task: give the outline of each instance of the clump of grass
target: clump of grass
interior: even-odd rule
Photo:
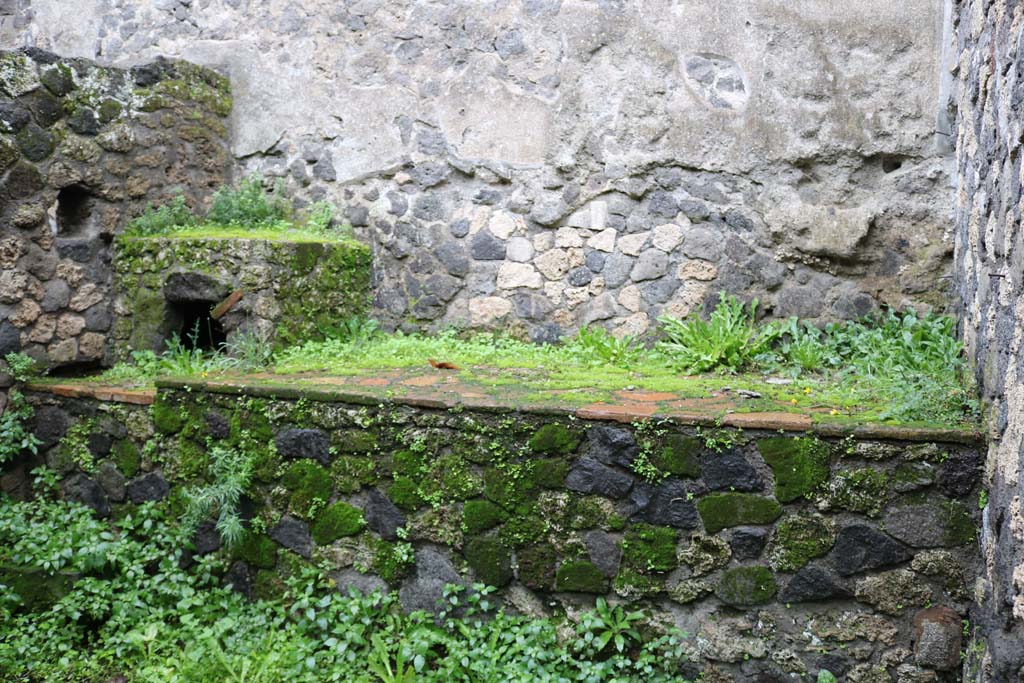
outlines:
[[[286,221],[290,217],[291,208],[284,196],[283,182],[276,183],[270,192],[265,191],[262,176],[252,175],[242,180],[235,186],[222,187],[215,192],[210,209],[206,217],[209,222],[222,226],[265,227]]]
[[[132,220],[129,224],[127,230],[129,234],[140,236],[152,236],[194,227],[198,221],[195,215],[187,205],[183,196],[179,193],[167,203],[157,207],[150,204],[142,215]]]

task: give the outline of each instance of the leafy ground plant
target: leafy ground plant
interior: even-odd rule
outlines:
[[[221,446],[213,446],[209,452],[209,475],[210,483],[204,486],[187,489],[185,495],[188,502],[182,525],[187,535],[194,533],[199,524],[213,514],[217,514],[216,529],[226,544],[232,548],[244,536],[244,530],[238,506],[241,498],[250,482],[253,467],[251,459],[246,454]]]
[[[46,683],[93,683],[117,678],[134,683],[270,683],[378,683],[382,681],[433,683],[493,681],[559,683],[594,681],[626,683],[680,683],[679,669],[684,662],[682,634],[663,630],[638,639],[637,619],[612,611],[582,619],[577,633],[560,636],[556,622],[508,614],[491,603],[492,589],[450,587],[439,615],[403,612],[396,596],[343,594],[313,568],[300,569],[286,579],[287,592],[281,601],[246,600],[221,584],[228,557],[216,553],[188,564],[183,561],[186,536],[181,528],[168,524],[161,506],[148,502],[113,523],[98,521],[86,507],[66,502],[16,502],[0,497],[0,567],[16,566],[39,582],[70,575],[79,577],[46,604],[24,605],[13,585],[0,586],[0,680]]]

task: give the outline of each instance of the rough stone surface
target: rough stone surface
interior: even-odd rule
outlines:
[[[289,429],[279,433],[275,440],[278,453],[287,458],[309,458],[326,465],[330,460],[330,439],[323,431],[315,429]]]
[[[288,516],[284,516],[277,525],[269,530],[268,535],[279,544],[305,558],[309,558],[311,554],[313,543],[309,530],[309,525],[298,519]]]
[[[151,472],[132,480],[127,484],[126,493],[131,502],[137,505],[144,502],[161,500],[167,496],[170,490],[170,486],[160,472]]]
[[[1024,113],[1024,37],[1021,30],[1021,4],[1012,0],[959,0],[954,5],[949,67],[955,76],[950,104],[956,115],[953,137],[956,149],[955,274],[963,339],[991,419],[985,485],[989,492],[980,541],[984,572],[976,592],[979,604],[971,616],[985,650],[974,658],[979,681],[1015,680],[1024,670],[1024,546],[1021,542],[1024,517],[1021,502],[1024,497],[1024,410],[1024,327],[1019,323],[1024,317],[1024,246],[1020,243],[1022,194],[1020,139]]]
[[[66,498],[84,505],[90,508],[100,517],[108,517],[111,511],[108,497],[100,484],[81,473],[76,473],[62,483],[62,489]]]
[[[441,608],[445,585],[465,585],[465,581],[459,576],[451,562],[445,555],[433,549],[426,548],[417,553],[414,575],[405,581],[399,591],[399,596],[403,609],[408,612],[421,610],[430,613],[437,613]]]
[[[713,490],[759,491],[763,488],[764,484],[763,478],[754,466],[750,464],[739,450],[731,450],[723,453],[712,453],[701,460],[701,475],[708,487]]]
[[[841,529],[830,556],[833,565],[839,574],[846,576],[873,569],[894,565],[911,559],[911,554],[903,545],[880,531],[865,525],[851,525]]]
[[[398,536],[398,529],[405,526],[405,517],[397,507],[385,496],[375,489],[368,494],[366,503],[364,507],[364,514],[368,528],[387,540],[395,540]]]
[[[590,456],[607,465],[616,465],[626,468],[631,466],[639,451],[635,438],[630,430],[604,425],[599,425],[589,429],[587,435]]]
[[[594,493],[612,498],[622,498],[626,496],[633,484],[633,479],[630,475],[607,466],[590,457],[583,457],[576,462],[570,471],[566,479],[566,485],[569,489],[585,493]]]
[[[835,577],[822,567],[815,565],[809,565],[798,571],[781,592],[779,598],[782,602],[791,603],[825,600],[847,596],[851,593],[838,583]]]
[[[4,22],[3,45],[39,45],[67,55],[131,64],[160,55],[187,58],[230,73],[235,101],[230,146],[242,169],[281,179],[307,200],[327,199],[338,205],[360,236],[375,245],[385,298],[415,302],[419,275],[408,256],[414,245],[469,239],[488,230],[501,240],[561,231],[558,249],[591,249],[621,256],[654,249],[668,262],[643,254],[634,269],[639,282],[673,269],[686,257],[704,259],[716,267],[715,292],[742,278],[770,312],[807,300],[786,286],[801,268],[835,276],[816,291],[821,317],[852,313],[849,291],[857,290],[873,302],[943,304],[941,277],[949,272],[949,245],[944,242],[949,177],[933,131],[947,132],[940,70],[942,7],[933,2],[861,0],[852,8],[836,3],[788,8],[760,0],[723,14],[717,0],[698,0],[682,8],[672,1],[578,3],[541,0],[504,4],[484,13],[472,3],[361,2],[315,11],[301,5],[239,2],[104,5],[102,12],[67,13],[61,0],[31,0]],[[60,123],[89,141],[110,139],[101,110],[89,105]],[[421,311],[420,327],[464,318],[467,291]],[[522,259],[492,245],[486,259],[474,260],[471,274],[485,273],[490,258]],[[25,147],[35,157],[47,152],[46,135],[24,135]],[[768,270],[749,266],[753,256],[798,267]],[[392,326],[404,321],[405,310],[381,306],[381,314]],[[157,84],[161,69],[138,70],[149,88]],[[47,131],[46,120],[17,123],[20,130]],[[562,324],[572,329],[585,321],[580,306]],[[408,231],[404,248],[388,249],[398,230]],[[644,311],[656,318],[661,302],[644,301]],[[618,310],[611,317],[617,327],[629,316]],[[823,26],[831,27],[827,44],[820,40]],[[532,334],[544,324],[525,319]],[[51,77],[53,93],[65,89]],[[299,44],[307,58],[293,58]]]

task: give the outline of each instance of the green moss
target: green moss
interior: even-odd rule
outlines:
[[[178,440],[177,447],[175,451],[176,456],[173,468],[174,474],[177,479],[184,481],[194,481],[203,479],[207,472],[209,461],[208,455],[204,447],[198,442],[193,439],[182,436]]]
[[[258,481],[265,484],[269,484],[275,481],[279,475],[279,470],[282,463],[283,462],[272,443],[265,447],[252,452],[253,474],[254,478]]]
[[[749,607],[769,602],[776,593],[777,588],[774,576],[769,568],[762,566],[750,566],[731,569],[724,572],[714,592],[719,599],[729,605],[737,607]]]
[[[324,245],[317,243],[307,243],[295,245],[293,261],[291,265],[296,275],[307,275],[313,270],[324,251]]]
[[[602,504],[603,499],[595,496],[580,496],[573,494],[566,505],[564,513],[564,525],[573,530],[582,530],[600,528],[607,524],[606,512]]]
[[[470,500],[465,503],[463,509],[463,527],[471,534],[477,534],[495,527],[502,523],[508,518],[508,514],[501,508],[488,500],[481,499],[479,500]]]
[[[415,563],[415,558],[410,545],[406,543],[393,543],[371,536],[371,550],[372,554],[371,567],[376,574],[390,584],[396,584],[407,576]]]
[[[575,561],[564,562],[558,569],[555,576],[555,590],[562,592],[575,592],[600,594],[607,591],[607,580],[600,570],[591,562],[584,560],[573,560]]]
[[[256,573],[253,583],[253,594],[258,600],[277,601],[281,600],[287,593],[287,585],[279,574],[275,571],[264,569],[260,569]]]
[[[549,423],[538,429],[531,437],[528,444],[531,452],[555,455],[567,455],[575,452],[582,440],[582,433],[578,430],[569,428],[559,423]]]
[[[643,574],[630,568],[623,568],[616,576],[613,583],[614,590],[620,596],[631,599],[653,596],[665,590],[664,576]]]
[[[943,520],[945,532],[944,537],[945,544],[951,546],[965,545],[975,540],[978,531],[977,526],[967,507],[957,501],[951,501],[947,500],[942,503]]]
[[[522,584],[531,590],[550,591],[553,585],[558,554],[557,550],[547,542],[519,549],[516,553],[519,579]]]
[[[468,499],[481,494],[481,481],[469,468],[466,462],[454,454],[447,454],[434,459],[425,466],[419,486],[419,495],[429,503],[436,505]]]
[[[501,542],[510,547],[516,547],[535,542],[543,538],[548,530],[549,526],[548,522],[538,514],[536,508],[521,505],[500,530]]]
[[[129,439],[122,439],[114,444],[111,453],[112,458],[119,471],[127,478],[132,478],[138,473],[141,463],[141,455],[139,449],[133,441]]]
[[[356,535],[365,528],[366,523],[361,510],[345,502],[336,502],[326,507],[317,517],[311,528],[311,535],[317,544],[324,545],[331,543],[339,538]]]
[[[775,478],[775,494],[780,502],[788,503],[806,495],[828,480],[830,472],[830,459],[829,450],[826,444],[815,438],[800,438],[777,437],[758,440],[757,445],[764,459],[773,470]]]
[[[772,563],[776,570],[790,572],[802,568],[812,559],[826,554],[835,543],[835,534],[831,524],[823,518],[816,516],[793,516],[785,518],[777,525]]]
[[[377,437],[374,432],[368,430],[354,429],[348,429],[335,432],[333,441],[339,452],[346,453],[370,453],[378,450],[378,444]]]
[[[608,517],[607,526],[609,531],[621,531],[625,529],[627,525],[627,520],[624,516],[617,514],[613,514]]]
[[[0,582],[14,592],[20,599],[22,605],[30,611],[42,611],[48,609],[71,591],[77,575],[65,572],[50,574],[36,568],[12,566],[0,566]]]
[[[870,516],[878,516],[890,498],[890,486],[889,475],[883,470],[871,468],[860,468],[839,471],[831,478],[819,495],[819,499],[827,509],[837,509],[866,514]]]
[[[423,467],[423,459],[421,455],[411,450],[401,450],[394,454],[392,460],[392,469],[394,473],[410,477],[414,477],[418,476],[420,471]]]
[[[623,553],[622,560],[623,566],[644,574],[655,572],[666,572],[675,569],[678,563],[676,552],[677,534],[675,529],[644,524],[635,524],[626,533],[622,545]]]
[[[281,479],[282,483],[289,493],[288,502],[289,509],[297,516],[309,520],[315,509],[324,504],[330,499],[333,489],[333,483],[327,470],[307,459],[294,462],[290,465]]]
[[[158,393],[157,397],[150,409],[152,419],[154,427],[158,432],[166,434],[173,434],[179,432],[185,424],[185,415],[180,406],[172,405],[162,393]]]
[[[701,441],[694,437],[688,437],[678,434],[672,434],[665,438],[664,444],[659,448],[655,449],[650,458],[652,465],[662,472],[681,477],[695,478],[700,476],[700,469],[698,457],[701,449]]]
[[[425,502],[419,493],[419,488],[417,483],[409,477],[403,476],[397,476],[387,491],[388,498],[399,508],[409,512],[414,511],[423,506]]]
[[[728,492],[710,494],[697,501],[697,508],[708,533],[715,533],[723,529],[744,524],[753,524],[757,525],[771,523],[781,515],[781,506],[775,500],[754,494]]]
[[[250,531],[246,533],[242,540],[233,548],[232,555],[234,559],[243,561],[252,566],[265,569],[271,569],[276,565],[278,549],[276,544],[267,536],[263,534],[257,534]]]
[[[124,109],[122,104],[116,100],[107,98],[101,102],[98,111],[100,123],[106,124],[118,119],[122,114]]]
[[[483,493],[486,498],[509,511],[513,511],[519,506],[527,503],[532,500],[536,492],[536,483],[530,470],[522,468],[511,471],[505,471],[494,468],[487,468],[483,474]]]
[[[478,580],[490,586],[502,587],[510,583],[513,577],[510,551],[497,539],[493,537],[481,536],[469,540],[464,550],[464,557]]]
[[[331,464],[330,471],[338,491],[344,493],[353,493],[361,489],[365,485],[373,484],[376,480],[375,467],[375,461],[370,458],[350,456],[340,456]]]
[[[536,460],[532,462],[533,470],[533,481],[540,487],[546,489],[560,489],[564,487],[564,482],[569,470],[569,464],[565,459],[559,458],[549,458]]]

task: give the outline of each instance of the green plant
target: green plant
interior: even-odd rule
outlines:
[[[748,306],[722,291],[718,304],[705,321],[698,315],[692,315],[683,320],[664,315],[658,319],[664,339],[658,343],[656,348],[665,356],[670,364],[686,372],[697,373],[719,369],[734,372],[751,363],[755,357],[767,350],[776,333],[773,327],[758,328],[754,322],[758,302],[755,298]]]
[[[290,213],[290,207],[283,196],[283,184],[278,182],[270,194],[264,190],[262,176],[253,175],[241,180],[235,187],[223,187],[214,194],[211,206],[206,218],[210,222],[218,225],[253,228],[270,226],[286,220]]]
[[[817,683],[837,683],[837,677],[829,671],[825,669],[821,669],[818,673],[817,679]]]
[[[182,525],[187,534],[192,535],[200,523],[212,514],[217,513],[216,529],[229,547],[238,543],[245,533],[238,507],[241,496],[249,486],[253,467],[251,458],[245,453],[217,445],[210,448],[208,476],[211,483],[204,486],[190,488],[185,491],[187,505]]]
[[[611,649],[620,654],[643,641],[637,627],[644,619],[643,611],[626,612],[621,606],[610,606],[603,597],[597,597],[594,611],[584,615],[577,628],[583,639],[584,648],[590,656],[603,656]]]
[[[179,193],[167,203],[158,207],[148,205],[144,213],[130,222],[126,230],[127,234],[138,236],[153,236],[171,233],[178,229],[196,226],[197,220],[191,209],[187,205],[183,196]]]
[[[394,658],[393,658],[389,647],[383,638],[378,635],[372,638],[373,645],[368,663],[369,670],[383,683],[414,683],[417,677],[413,666],[406,663],[405,644],[400,642],[396,644]],[[394,659],[394,666],[391,665]]]
[[[8,391],[6,408],[0,417],[0,465],[12,460],[23,452],[36,453],[41,442],[34,434],[29,426],[35,414],[34,408],[29,404],[22,393],[16,388],[12,388]]]
[[[360,347],[378,335],[379,331],[379,323],[373,318],[358,315],[347,319],[327,329],[320,330],[326,338],[356,347]]]
[[[272,333],[262,328],[252,328],[236,334],[224,345],[227,357],[224,361],[225,367],[246,371],[260,370],[268,367],[272,364],[274,352]]]
[[[615,337],[602,327],[581,327],[576,336],[569,344],[582,360],[597,360],[607,364],[619,367],[629,367],[634,364],[640,354],[640,346],[635,338],[627,335],[620,338]]]
[[[197,341],[199,336],[199,321],[196,326],[188,335],[191,344],[186,345],[179,336],[175,334],[165,342],[166,350],[160,360],[160,373],[175,375],[200,375],[205,373],[224,369],[227,365],[224,355],[215,351],[207,352],[198,347]]]
[[[8,367],[8,371],[15,381],[22,383],[27,382],[34,378],[38,375],[38,365],[35,359],[23,353],[8,353],[3,357]]]

